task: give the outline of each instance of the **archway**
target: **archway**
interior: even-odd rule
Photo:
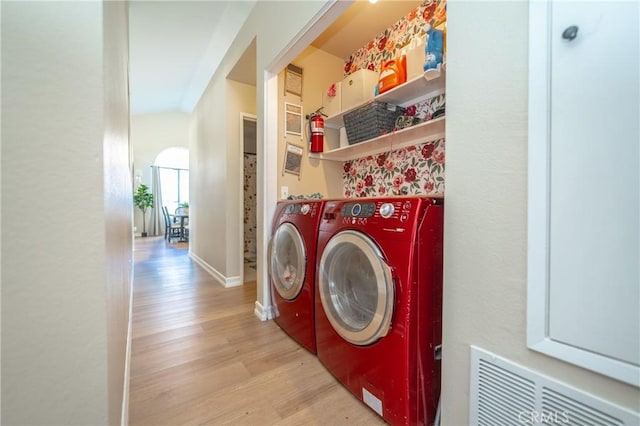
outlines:
[[[164,214],[161,208],[166,207],[169,212],[173,212],[180,206],[188,206],[189,200],[189,153],[188,149],[180,147],[173,147],[162,150],[156,157],[152,167],[152,191],[154,195],[153,213],[151,223],[151,235],[164,235],[165,223]]]

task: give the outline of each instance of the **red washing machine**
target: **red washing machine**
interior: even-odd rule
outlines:
[[[348,389],[392,425],[433,425],[440,391],[440,355],[442,304],[443,198],[394,197],[327,201],[319,227],[318,244],[318,272],[315,315],[317,355],[326,368]]]
[[[268,263],[271,286],[271,295],[275,322],[298,343],[313,353],[316,354],[316,343],[314,329],[314,306],[316,254],[318,226],[325,201],[316,200],[279,202],[277,206],[272,227],[273,232],[268,251]]]

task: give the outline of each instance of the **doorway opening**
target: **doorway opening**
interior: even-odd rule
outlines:
[[[242,218],[235,230],[239,243],[233,250],[237,252],[240,262],[240,283],[256,281],[258,213],[258,189],[262,180],[258,171],[258,165],[262,154],[257,147],[257,115],[256,89],[257,71],[257,46],[255,37],[247,47],[227,76],[229,93],[234,98],[229,100],[239,107],[239,131],[237,150],[239,161],[238,167],[239,173],[237,183],[240,196],[238,210]]]
[[[154,216],[153,220],[160,224],[164,222],[163,214],[161,208],[166,207],[168,212],[173,213],[180,207],[189,207],[189,153],[188,149],[179,147],[172,147],[163,150],[156,156],[152,170],[153,193],[155,198],[154,203]],[[158,225],[159,230],[164,227]]]
[[[242,167],[243,173],[243,210],[244,214],[243,221],[243,258],[244,282],[256,280],[257,274],[256,270],[257,260],[257,154],[256,143],[257,117],[246,113],[241,113],[241,130],[240,137],[243,149]]]

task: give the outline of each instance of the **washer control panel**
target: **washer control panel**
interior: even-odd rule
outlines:
[[[341,215],[344,217],[363,218],[367,218],[371,217],[375,214],[376,210],[376,204],[372,202],[365,202],[361,203],[355,202],[350,202],[343,205],[341,209]]]
[[[365,219],[370,218],[395,219],[403,222],[408,221],[413,204],[411,200],[405,200],[391,201],[388,200],[384,201],[348,202],[343,204],[340,211],[341,216],[345,218],[352,218]]]
[[[307,215],[315,216],[317,208],[317,204],[299,203],[295,203],[293,204],[289,204],[285,207],[284,214],[289,215],[300,215],[298,214]]]
[[[395,211],[395,206],[391,203],[385,203],[381,205],[380,206],[379,210],[381,217],[385,218],[388,218],[392,216]]]
[[[385,201],[377,202],[377,214],[375,215],[383,219],[393,219],[398,220],[401,222],[406,222],[409,218],[411,210],[413,205],[411,200],[387,200]]]

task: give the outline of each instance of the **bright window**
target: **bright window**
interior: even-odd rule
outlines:
[[[171,213],[181,204],[189,202],[189,163],[188,150],[184,148],[169,148],[162,151],[156,158],[155,165],[159,169],[162,204],[167,207]]]

